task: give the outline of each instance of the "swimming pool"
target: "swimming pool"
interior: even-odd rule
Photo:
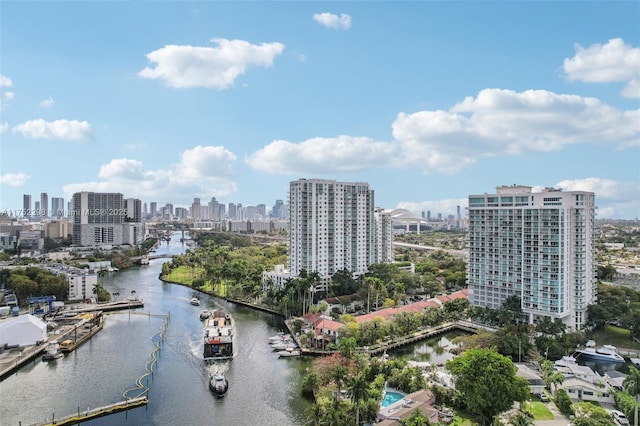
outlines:
[[[386,391],[383,401],[381,403],[381,407],[386,407],[404,398],[405,395],[401,393],[393,391]]]

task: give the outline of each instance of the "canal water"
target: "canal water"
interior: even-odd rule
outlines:
[[[268,338],[284,327],[279,317],[227,302],[195,291],[185,286],[164,283],[158,279],[162,263],[169,259],[156,259],[149,265],[113,273],[104,279],[104,287],[121,299],[133,294],[145,302],[144,308],[130,312],[125,311],[106,315],[104,329],[69,355],[48,364],[37,359],[0,383],[0,425],[26,425],[48,421],[92,408],[122,401],[124,394],[132,398],[141,393],[138,384],[149,388],[149,405],[82,423],[89,425],[239,425],[303,425],[309,402],[300,397],[300,380],[311,360],[302,358],[280,360],[268,344]],[[234,317],[237,330],[237,356],[232,360],[206,364],[202,358],[202,323],[197,315],[205,309],[224,308]],[[216,399],[208,389],[208,376],[217,370],[224,371],[231,384],[225,398]],[[161,245],[155,253],[177,254],[185,251],[176,233],[172,240]],[[198,297],[202,305],[194,306],[189,303],[192,297]],[[168,324],[162,337],[163,323],[168,315]],[[156,343],[160,348],[152,359]]]

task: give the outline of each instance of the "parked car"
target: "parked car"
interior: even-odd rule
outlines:
[[[537,396],[540,401],[547,403],[545,402],[549,402],[549,399],[545,393],[539,393],[535,395]]]
[[[615,410],[613,410],[611,414],[616,423],[620,425],[629,426],[630,424],[629,420],[628,419],[625,415],[625,414],[619,411]]]

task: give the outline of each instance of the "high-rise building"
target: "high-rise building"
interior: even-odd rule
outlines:
[[[32,213],[32,196],[29,194],[23,194],[23,213],[21,216],[27,217],[31,217]]]
[[[55,218],[60,218],[65,216],[65,207],[64,198],[58,197],[53,197],[51,201],[51,216]]]
[[[196,221],[202,219],[201,208],[200,198],[194,198],[194,200],[191,206],[191,215],[192,219]]]
[[[595,196],[592,192],[575,191],[567,192],[552,188],[547,188],[540,192],[533,192],[531,186],[499,186],[496,194],[469,195],[468,240],[469,260],[467,266],[467,276],[470,303],[475,306],[499,308],[509,296],[517,296],[530,323],[535,323],[542,318],[559,319],[571,329],[582,329],[587,318],[587,307],[596,301],[595,262],[594,254]]]
[[[71,215],[73,220],[72,241],[74,245],[89,246],[107,244],[124,244],[123,225],[126,215],[122,193],[110,193],[78,192],[73,195],[73,208]]]
[[[125,220],[128,222],[133,222],[138,223],[142,222],[142,202],[140,199],[128,198],[123,200],[126,218]]]
[[[150,216],[153,218],[157,216],[157,202],[150,202]]]
[[[215,197],[212,197],[210,202],[208,204],[209,209],[210,219],[217,220],[221,218],[220,213],[220,205],[218,201],[217,201]]]
[[[290,224],[289,269],[292,276],[298,276],[301,271],[318,272],[321,278],[327,278],[340,270],[347,270],[354,274],[364,274],[375,259],[374,192],[367,183],[356,182],[352,183],[318,179],[301,179],[290,183],[289,199],[290,213]]]
[[[41,193],[40,205],[40,209],[42,213],[41,216],[46,217],[50,216],[49,215],[49,206],[48,195],[45,191]]]
[[[228,218],[232,220],[237,218],[237,207],[235,203],[228,203]]]

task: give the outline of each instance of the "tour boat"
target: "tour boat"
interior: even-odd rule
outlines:
[[[234,344],[235,334],[235,324],[230,315],[222,310],[214,310],[204,323],[204,342],[203,355],[205,359],[233,359],[235,348]]]
[[[199,299],[198,299],[194,297],[190,301],[191,304],[195,306],[199,306],[200,304],[200,303]]]

